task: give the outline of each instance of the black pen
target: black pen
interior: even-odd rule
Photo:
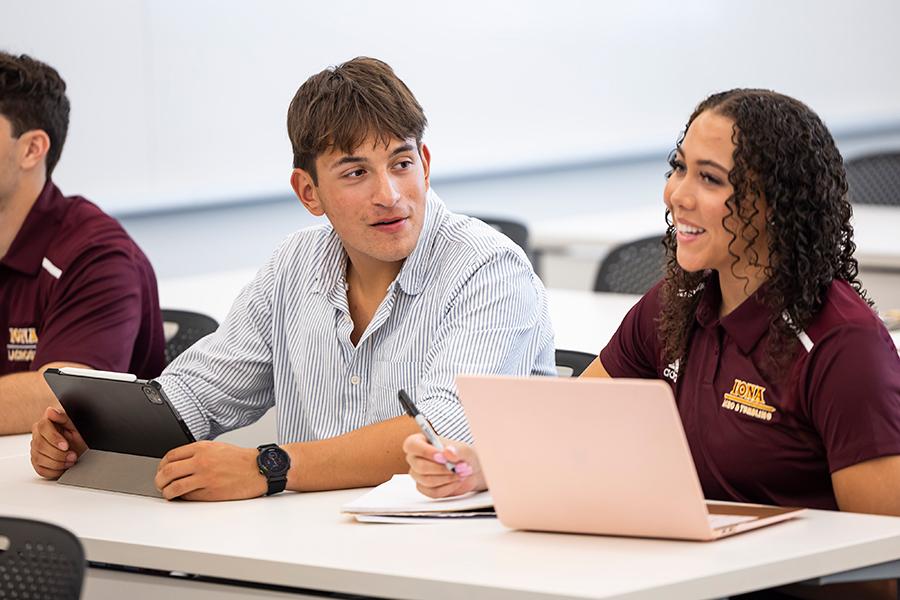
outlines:
[[[408,395],[402,388],[398,393],[399,400],[405,411],[408,415],[414,419],[430,444],[436,448],[440,453],[445,449],[437,434],[424,416],[418,410]],[[456,464],[448,460],[444,464],[447,470],[456,473]]]

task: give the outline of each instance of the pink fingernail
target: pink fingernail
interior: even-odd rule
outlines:
[[[68,444],[64,441],[60,441],[62,442],[58,442],[57,445],[59,449],[64,451],[68,449]]]
[[[471,466],[464,462],[456,463],[456,468],[455,470],[456,474],[463,478],[470,476],[473,472]]]
[[[447,458],[445,457],[443,453],[438,452],[433,455],[432,459],[436,462],[440,464],[444,464],[447,462]]]

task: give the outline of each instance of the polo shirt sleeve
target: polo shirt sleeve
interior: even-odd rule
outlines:
[[[883,327],[852,326],[833,333],[814,346],[807,373],[807,393],[805,397],[808,410],[825,446],[830,472],[879,457],[900,454],[900,359],[893,341]]]
[[[225,319],[220,325],[217,331],[201,339],[176,358],[157,379],[168,398],[197,440],[214,438],[222,433],[252,424],[275,404],[272,343],[272,297],[282,246],[238,295]]]
[[[660,293],[662,281],[644,295],[626,315],[615,333],[599,355],[603,368],[613,377],[644,378],[658,378],[659,359],[661,352],[657,327],[657,320],[660,313]]]
[[[119,249],[97,247],[84,252],[63,271],[51,294],[39,336],[39,340],[32,366],[35,369],[52,362],[72,362],[85,364],[95,369],[123,372],[129,370],[132,355],[142,316],[142,277],[128,253]]]
[[[455,380],[456,374],[507,375],[556,375],[553,333],[545,291],[524,255],[508,250],[491,257],[474,271],[457,290],[441,323],[430,352],[435,356],[417,387],[415,400],[418,408],[427,416],[439,435],[472,443],[471,433],[459,400]]]

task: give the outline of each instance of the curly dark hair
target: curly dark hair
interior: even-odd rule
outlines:
[[[26,55],[17,56],[0,50],[0,113],[11,122],[13,136],[18,136],[27,131],[38,129],[45,131],[50,139],[50,146],[46,158],[46,176],[50,177],[60,157],[66,138],[69,120],[70,104],[66,94],[66,84],[54,68]]]
[[[806,327],[821,308],[830,285],[835,280],[847,281],[868,304],[872,304],[859,282],[851,219],[852,209],[847,197],[848,186],[841,156],[828,129],[810,108],[795,99],[768,90],[735,89],[711,95],[697,106],[678,141],[679,147],[694,120],[703,112],[712,111],[733,120],[734,166],[727,177],[735,190],[725,203],[729,211],[722,224],[731,235],[728,252],[732,257],[732,270],[744,258],[752,266],[760,266],[759,257],[752,246],[761,233],[751,222],[758,213],[757,198],[764,198],[767,204],[766,225],[769,259],[763,271],[767,281],[758,293],[771,311],[767,352],[772,376],[782,376],[798,349],[797,331]],[[667,273],[661,292],[662,307],[658,324],[665,361],[687,360],[690,332],[703,287],[712,275],[708,272],[686,272],[677,264],[675,230],[670,214],[666,213],[669,226],[664,241],[667,258]],[[738,234],[747,245],[742,258],[734,251]],[[739,232],[730,230],[727,223],[734,216],[739,224]]]

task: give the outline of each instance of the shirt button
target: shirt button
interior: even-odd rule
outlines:
[[[351,317],[349,315],[345,315],[343,320],[344,320],[345,323],[351,323],[352,321]]]
[[[357,375],[352,375],[349,380],[352,385],[357,385],[361,382],[361,378]]]

